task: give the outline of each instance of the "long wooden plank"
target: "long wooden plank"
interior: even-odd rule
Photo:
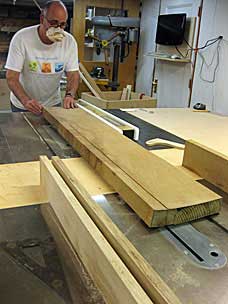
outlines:
[[[66,234],[63,229],[61,224],[55,214],[50,204],[44,204],[40,206],[42,216],[44,217],[45,221],[48,226],[57,246],[58,252],[67,282],[72,299],[73,304],[106,304],[101,295],[99,291],[96,287],[74,249]]]
[[[153,216],[153,224],[156,226],[167,224],[167,209],[152,197],[124,172],[97,149],[65,121],[63,125],[57,120],[55,116],[51,115],[48,111],[44,110],[44,116],[72,146],[75,150],[79,151],[81,155],[105,181],[121,194],[122,198],[125,199],[134,210],[149,226],[152,225],[151,219]],[[149,207],[148,203],[153,202],[153,209]]]
[[[220,208],[220,197],[208,189],[197,183],[174,167],[158,157],[152,154],[137,144],[122,136],[87,113],[83,112],[79,109],[68,111],[56,108],[44,109],[44,116],[48,120],[57,128],[60,133],[95,169],[126,201],[145,222],[150,226],[160,226],[171,224],[180,223],[218,212]]]
[[[85,78],[84,74],[80,71],[79,70],[80,77],[82,80],[93,94],[94,96],[99,97],[100,97],[100,96],[97,92],[91,85],[87,79]]]
[[[207,147],[203,145],[192,140],[188,140],[190,141],[186,141],[186,146],[185,146],[183,162],[183,166],[191,170],[203,178],[216,186],[226,192],[228,192],[228,157],[225,155]]]
[[[41,189],[44,199],[50,203],[55,213],[74,248],[97,286],[108,303],[126,303],[151,304],[152,302],[131,274],[127,268],[115,252],[73,194],[46,156],[40,158],[41,172]]]
[[[134,276],[150,297],[154,303],[161,304],[174,304],[181,303],[174,294],[160,277],[139,253],[136,249],[117,227],[98,204],[96,204],[84,187],[80,180],[76,176],[72,174],[72,171],[67,168],[62,160],[57,157],[53,157],[52,160],[55,167],[71,190],[88,213],[95,223],[129,269]]]
[[[99,98],[104,98],[104,94],[103,93],[98,86],[95,81],[90,75],[87,70],[82,63],[79,63],[80,72],[81,72],[89,83],[93,90],[93,92],[95,91],[98,95],[99,96],[101,97]]]

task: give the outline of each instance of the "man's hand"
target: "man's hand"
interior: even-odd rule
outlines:
[[[29,100],[23,103],[25,108],[29,111],[37,115],[40,115],[42,113],[43,107],[39,102],[34,99],[30,99],[32,100]]]
[[[75,108],[77,108],[78,107],[76,103],[76,100],[71,96],[66,96],[64,99],[63,107],[66,109]]]

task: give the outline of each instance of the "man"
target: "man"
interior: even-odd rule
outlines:
[[[12,111],[29,111],[38,115],[42,113],[43,106],[52,106],[61,104],[60,85],[60,79],[65,71],[67,78],[66,94],[63,103],[64,108],[75,108],[75,102],[74,97],[79,84],[78,52],[76,42],[72,35],[64,31],[67,24],[68,13],[66,8],[61,1],[54,0],[46,3],[40,15],[40,24],[22,29],[15,34],[10,45],[6,66],[7,71],[6,76],[11,93],[10,97]]]

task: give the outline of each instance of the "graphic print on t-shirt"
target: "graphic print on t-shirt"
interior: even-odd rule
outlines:
[[[55,63],[55,72],[59,72],[63,71],[64,63],[62,62],[58,63]]]
[[[37,72],[38,68],[38,62],[34,61],[30,61],[29,64],[29,70],[33,72]]]
[[[42,62],[42,66],[41,71],[44,73],[51,73],[51,63],[48,63],[44,62],[43,64]]]

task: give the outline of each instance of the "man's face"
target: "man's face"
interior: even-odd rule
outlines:
[[[52,5],[47,11],[42,14],[40,19],[41,23],[45,30],[45,32],[51,27],[57,27],[55,28],[61,27],[59,28],[65,29],[67,22],[68,15],[65,9],[61,6],[56,6]]]

